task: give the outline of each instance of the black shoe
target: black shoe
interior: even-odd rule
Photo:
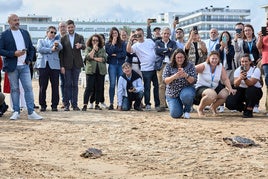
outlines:
[[[43,112],[47,111],[46,110],[46,107],[41,107],[40,111]]]
[[[39,109],[39,106],[36,106],[34,103],[34,109]]]
[[[108,109],[109,110],[114,110],[113,104],[111,104]]]
[[[140,107],[134,107],[135,110],[139,111],[143,111],[144,110]]]
[[[246,118],[252,118],[253,116],[253,112],[254,111],[245,109],[243,113],[243,116],[241,117]]]
[[[73,107],[73,110],[76,111],[80,111],[80,108],[78,107]]]
[[[58,111],[58,110],[55,106],[54,108],[53,106],[52,111]]]
[[[87,109],[87,105],[84,105],[82,109],[82,111],[86,111]]]
[[[102,110],[99,105],[95,105],[95,110]]]
[[[69,107],[65,106],[64,109],[64,111],[70,111]]]

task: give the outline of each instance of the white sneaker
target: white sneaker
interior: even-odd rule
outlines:
[[[259,113],[260,112],[257,106],[256,105],[253,109],[253,113]]]
[[[150,111],[151,109],[151,105],[146,105],[145,108],[146,111]]]
[[[219,106],[218,108],[218,112],[221,113],[223,113],[225,108],[223,107],[225,106]]]
[[[190,119],[190,113],[186,112],[183,114],[183,118],[188,119]]]
[[[90,103],[89,105],[89,109],[93,109],[93,103]]]
[[[43,117],[39,115],[38,115],[34,110],[32,114],[28,115],[28,119],[31,120],[42,120],[43,118]]]
[[[20,116],[19,112],[13,112],[12,117],[11,115],[10,120],[17,120],[21,117]]]
[[[104,103],[100,103],[100,107],[106,109],[108,108],[106,104],[103,102]]]

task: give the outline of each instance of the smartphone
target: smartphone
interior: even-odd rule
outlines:
[[[179,21],[179,16],[175,16],[174,20],[177,21]]]
[[[222,42],[226,44],[227,43],[227,39],[226,36],[222,36]]]
[[[243,29],[235,29],[235,30],[237,34],[241,34],[242,30]]]
[[[242,72],[246,72],[246,67],[244,66],[240,66]]]
[[[261,27],[262,36],[266,36],[267,34],[267,27]]]
[[[193,26],[193,30],[195,31],[195,34],[198,34],[198,30],[197,26]]]
[[[22,49],[22,51],[27,51],[26,47],[25,49]]]
[[[158,21],[154,18],[151,18],[149,19],[151,23],[156,23]]]

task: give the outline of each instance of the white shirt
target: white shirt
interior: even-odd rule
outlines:
[[[72,48],[74,48],[74,41],[75,33],[73,34],[68,34],[71,45]]]
[[[208,62],[203,62],[203,63],[205,66],[204,71],[202,73],[198,73],[197,81],[196,84],[196,88],[203,86],[205,86],[214,89],[218,86],[220,79],[221,81],[222,64],[217,65],[215,70],[213,74],[211,71],[211,69],[209,64],[206,63]]]
[[[255,67],[250,67],[250,68],[247,72],[247,77],[248,79],[253,78],[258,79],[257,84],[256,82],[254,86],[258,88],[262,88],[262,86],[259,81],[260,80],[261,72],[259,68]],[[240,76],[241,71],[241,67],[239,67],[235,70],[234,74],[234,78],[236,78]],[[246,81],[242,80],[239,86],[239,87],[244,88],[248,88],[248,87],[245,82]]]
[[[135,43],[132,47],[132,51],[137,55],[141,63],[141,71],[153,71],[154,69],[155,62],[156,58],[156,56],[154,52],[155,44],[151,39],[145,39],[144,42],[140,43],[140,42]]]
[[[25,44],[24,39],[20,30],[11,30],[13,37],[15,41],[17,50],[20,50],[25,49]],[[18,66],[23,65],[24,65],[27,53],[25,53],[25,54],[19,57],[18,58],[17,64]]]

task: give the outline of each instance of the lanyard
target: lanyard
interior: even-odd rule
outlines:
[[[215,45],[216,45],[217,41],[217,40],[214,42],[213,42],[212,47],[210,43],[212,42],[212,40],[209,40],[209,44],[210,52],[213,50]]]
[[[253,41],[249,42],[247,42],[249,50],[250,54],[251,53],[253,44]]]
[[[213,87],[213,80],[214,82],[216,67],[214,73],[212,73],[212,70],[210,66],[211,78],[211,87]]]

